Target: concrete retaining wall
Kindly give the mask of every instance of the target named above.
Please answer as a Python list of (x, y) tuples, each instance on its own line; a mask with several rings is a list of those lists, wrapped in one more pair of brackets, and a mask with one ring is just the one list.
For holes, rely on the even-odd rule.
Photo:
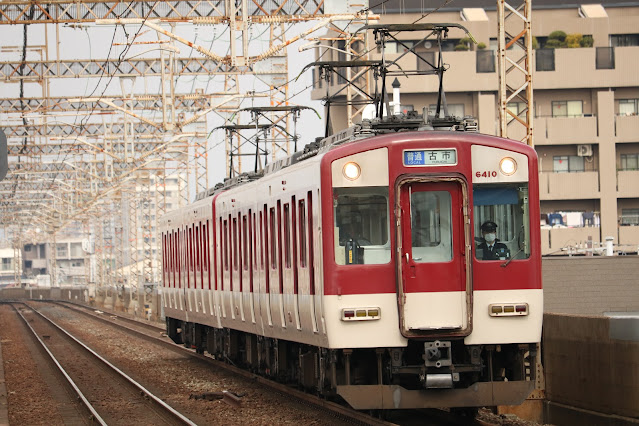
[[(546, 314), (544, 320), (543, 352), (546, 386), (546, 398), (550, 401), (601, 413), (639, 418), (639, 318), (609, 318)], [(551, 418), (545, 420), (554, 423)]]
[(586, 257), (544, 258), (542, 262), (544, 293), (544, 311), (548, 313), (559, 313), (585, 315), (602, 315), (606, 312), (639, 312), (639, 256), (614, 256), (612, 257)]
[(33, 289), (10, 288), (0, 290), (0, 300), (20, 300), (24, 299), (61, 300), (83, 304), (108, 311), (123, 312), (138, 318), (164, 323), (164, 319), (159, 297), (156, 290), (148, 294), (143, 288), (136, 292), (131, 292), (129, 288), (119, 289), (112, 287), (101, 287), (91, 291), (87, 288), (74, 286), (76, 287)]

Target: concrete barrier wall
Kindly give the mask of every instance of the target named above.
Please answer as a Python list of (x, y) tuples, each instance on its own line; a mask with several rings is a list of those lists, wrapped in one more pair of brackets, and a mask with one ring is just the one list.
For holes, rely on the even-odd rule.
[[(546, 398), (550, 401), (601, 413), (638, 418), (639, 415), (639, 320), (615, 318), (545, 314), (544, 319), (543, 357), (546, 385)], [(551, 417), (547, 422), (554, 423)]]
[(10, 288), (0, 289), (0, 300), (24, 300), (28, 299), (43, 300), (60, 300), (83, 304), (107, 311), (123, 312), (138, 318), (162, 323), (164, 322), (163, 313), (157, 290), (150, 293), (141, 288), (136, 292), (131, 292), (130, 288), (119, 289), (115, 287), (100, 287), (94, 290), (83, 287), (75, 286), (71, 287), (32, 289)]
[(544, 311), (548, 313), (559, 313), (585, 315), (601, 315), (606, 312), (639, 312), (639, 256), (615, 256), (611, 257), (583, 257), (543, 258), (542, 266), (544, 293)]

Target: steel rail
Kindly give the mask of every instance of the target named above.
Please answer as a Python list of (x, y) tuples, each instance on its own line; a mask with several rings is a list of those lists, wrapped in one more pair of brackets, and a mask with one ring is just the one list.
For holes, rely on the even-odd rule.
[[(305, 403), (330, 410), (349, 420), (375, 425), (393, 425), (390, 422), (374, 418), (341, 405), (325, 400), (255, 374), (213, 358), (207, 355), (197, 354), (193, 350), (174, 343), (167, 338), (152, 336), (138, 330), (132, 329), (120, 323), (114, 321), (114, 318), (146, 329), (150, 332), (165, 331), (159, 325), (143, 322), (114, 312), (100, 311), (106, 315), (95, 314), (96, 309), (85, 305), (68, 301), (46, 300), (34, 300), (38, 303), (51, 303), (93, 318), (101, 322), (123, 328), (148, 341), (164, 345), (177, 353), (184, 353), (227, 370), (231, 372), (260, 383), (278, 392), (295, 397)], [(445, 424), (481, 426), (495, 426), (495, 424), (485, 421), (454, 414), (442, 409), (418, 409), (414, 411), (426, 416), (433, 420), (440, 421)]]
[[(114, 365), (94, 351), (92, 349), (76, 338), (45, 315), (40, 312), (32, 306), (25, 304), (38, 315), (67, 336), (73, 341), (99, 360), (111, 370), (115, 372), (130, 384), (135, 387), (145, 395), (158, 406), (160, 407), (168, 413), (175, 419), (187, 425), (196, 426), (196, 424), (185, 416), (162, 400)], [(52, 354), (50, 354), (54, 360), (55, 359)]]
[[(193, 350), (176, 344), (169, 340), (149, 335), (103, 317), (90, 313), (85, 310), (70, 306), (81, 306), (71, 302), (47, 301), (34, 301), (40, 303), (52, 303), (93, 318), (97, 320), (123, 329), (144, 339), (164, 346), (176, 352), (188, 355), (248, 379), (259, 383), (275, 391), (295, 398), (304, 403), (330, 411), (335, 415), (357, 423), (369, 425), (394, 425), (392, 423), (379, 419), (338, 404), (298, 390), (284, 384), (279, 383), (213, 358), (211, 356), (198, 354)], [(126, 318), (110, 312), (109, 316), (115, 316), (119, 318)]]
[[(28, 321), (16, 307), (15, 304), (11, 304), (12, 307), (32, 333), (32, 335), (39, 343), (49, 356), (51, 360), (57, 368), (59, 372), (63, 375), (84, 406), (91, 414), (95, 420), (97, 422), (101, 425), (106, 426), (107, 424), (98, 413), (69, 375), (43, 341), (38, 335), (36, 331), (32, 328)], [(28, 307), (32, 309), (34, 308)]]

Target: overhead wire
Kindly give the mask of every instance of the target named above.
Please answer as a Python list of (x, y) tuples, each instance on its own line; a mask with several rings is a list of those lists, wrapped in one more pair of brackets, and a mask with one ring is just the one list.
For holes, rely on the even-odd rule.
[[(18, 153), (17, 162), (17, 169), (22, 169), (21, 159), (21, 155), (27, 154), (26, 153), (28, 137), (27, 120), (25, 116), (24, 91), (24, 79), (20, 79), (19, 86), (19, 93), (20, 105), (22, 113), (22, 120), (24, 128), (24, 133), (22, 145)], [(23, 41), (21, 58), (21, 62), (18, 68), (18, 75), (24, 76), (24, 70), (26, 66), (26, 62), (28, 39), (28, 24), (26, 22), (23, 26)], [(14, 198), (18, 187), (20, 175), (16, 175), (14, 178), (14, 184), (9, 198)], [(33, 19), (34, 7), (32, 3), (28, 9), (26, 16), (27, 21)], [(3, 204), (7, 205), (8, 201), (3, 200)]]
[[(133, 45), (133, 43), (151, 14), (153, 7), (151, 7), (148, 13), (144, 17), (142, 22), (132, 38), (129, 37), (125, 25), (121, 25), (127, 39), (127, 43), (125, 47), (118, 57), (117, 62), (113, 68), (117, 70), (122, 62), (123, 62), (126, 55)], [(88, 123), (88, 121), (92, 116), (100, 101), (103, 97), (111, 82), (115, 76), (115, 72), (112, 72), (102, 92), (99, 96), (97, 101), (94, 101), (91, 111), (80, 120), (80, 130), (77, 132), (80, 137), (82, 131)], [(98, 81), (95, 87), (89, 96), (90, 98), (96, 92), (108, 67), (108, 63), (114, 43), (118, 27), (116, 24), (108, 52)], [(57, 172), (53, 177), (50, 184), (53, 184), (61, 172)], [(61, 162), (65, 161), (69, 155), (69, 151), (65, 152), (64, 157)], [(127, 11), (136, 0), (132, 0), (125, 9)], [(60, 158), (60, 152), (58, 152), (57, 160)], [(157, 0), (153, 4), (157, 4)]]

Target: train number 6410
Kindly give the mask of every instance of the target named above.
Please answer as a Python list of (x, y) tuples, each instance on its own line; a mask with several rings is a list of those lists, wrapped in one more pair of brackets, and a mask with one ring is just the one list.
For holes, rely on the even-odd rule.
[(482, 177), (487, 178), (496, 178), (497, 176), (497, 171), (493, 171), (495, 170), (491, 171), (482, 171), (484, 172), (478, 171), (474, 174), (478, 178)]

